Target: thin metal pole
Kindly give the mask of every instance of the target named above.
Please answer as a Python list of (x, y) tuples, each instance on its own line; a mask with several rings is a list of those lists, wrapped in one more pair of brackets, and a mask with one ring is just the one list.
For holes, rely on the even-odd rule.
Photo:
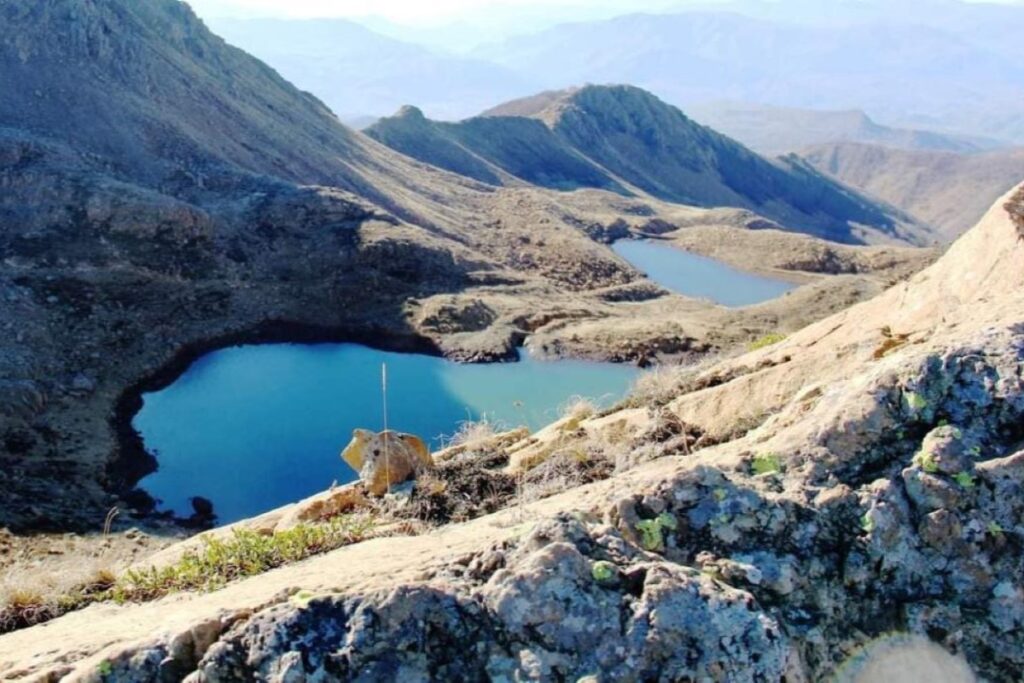
[(387, 385), (387, 368), (386, 363), (382, 363), (382, 372), (381, 376), (382, 382), (383, 418), (384, 431), (383, 442), (385, 465), (385, 471), (387, 486), (387, 492), (390, 493), (390, 471), (388, 442), (389, 438), (388, 429)]

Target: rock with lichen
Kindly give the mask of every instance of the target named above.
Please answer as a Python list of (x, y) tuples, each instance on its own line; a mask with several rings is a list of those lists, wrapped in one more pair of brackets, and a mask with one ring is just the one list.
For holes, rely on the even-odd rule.
[(434, 467), (434, 463), (426, 444), (418, 437), (389, 430), (384, 432), (377, 433), (357, 428), (353, 433), (353, 438), (341, 454), (341, 458), (358, 473), (369, 494), (376, 496), (384, 495), (393, 486), (413, 479), (420, 473)]

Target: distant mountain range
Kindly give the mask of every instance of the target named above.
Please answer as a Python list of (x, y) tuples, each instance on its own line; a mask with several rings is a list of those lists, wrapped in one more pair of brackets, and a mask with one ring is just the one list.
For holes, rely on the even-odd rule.
[(902, 209), (939, 230), (944, 241), (951, 241), (975, 224), (997, 199), (1024, 179), (1024, 148), (1004, 149), (969, 155), (938, 151), (915, 151), (852, 143), (817, 145), (801, 152), (802, 157), (820, 171)]
[(415, 102), (436, 117), (456, 119), (471, 115), (508, 98), (520, 96), (538, 89), (532, 82), (508, 69), (483, 60), (446, 54), (382, 35), (354, 22), (343, 20), (216, 19), (210, 22), (212, 29), (232, 44), (268, 63), (294, 84), (317, 95), (342, 119), (389, 115), (405, 104)]
[(931, 241), (926, 229), (887, 207), (867, 199), (826, 177), (795, 156), (771, 162), (725, 136), (689, 120), (682, 112), (639, 88), (624, 86), (590, 86), (582, 88), (542, 94), (504, 104), (480, 116), (457, 123), (430, 122), (417, 108), (404, 108), (397, 116), (382, 120), (365, 130), (369, 136), (409, 156), (491, 184), (508, 184), (510, 178), (557, 189), (588, 187), (622, 192), (641, 191), (665, 200), (697, 206), (730, 206), (750, 209), (785, 226), (841, 242), (855, 242), (897, 238), (922, 243)]
[[(605, 21), (568, 24), (479, 49), (474, 56), (494, 62), (550, 89), (588, 82), (629, 83), (646, 88), (676, 106), (725, 99), (811, 109), (862, 109), (883, 121), (916, 128), (946, 129), (1013, 140), (1024, 140), (1024, 63), (1016, 43), (1007, 39), (987, 41), (985, 31), (998, 32), (987, 18), (973, 40), (948, 27), (885, 19), (883, 13), (862, 20), (793, 24), (718, 11), (660, 15), (634, 14)], [(950, 6), (969, 14), (972, 7), (953, 2), (928, 4), (927, 10), (940, 14)], [(1024, 8), (1008, 8), (1005, 13), (1016, 18), (1018, 43)]]
[[(303, 89), (313, 92), (345, 120), (385, 116), (412, 102), (435, 120), (467, 118), (501, 102), (548, 89), (557, 90), (589, 83), (625, 83), (636, 85), (685, 110), (711, 102), (759, 103), (782, 108), (866, 113), (872, 124), (903, 129), (885, 141), (886, 132), (863, 130), (869, 137), (849, 136), (850, 127), (871, 128), (867, 121), (816, 122), (818, 132), (847, 132), (843, 138), (802, 140), (797, 147), (821, 142), (854, 141), (945, 149), (947, 143), (926, 139), (925, 131), (988, 139), (1007, 143), (1024, 142), (1024, 50), (1020, 36), (1024, 7), (941, 0), (830, 2), (745, 0), (670, 10), (660, 14), (635, 14), (549, 26), (535, 16), (517, 28), (523, 35), (482, 45), (467, 53), (458, 49), (496, 35), (508, 35), (485, 18), (416, 32), (381, 21), (368, 21), (369, 27), (342, 20), (211, 20), (211, 26), (228, 41), (261, 58)], [(775, 152), (720, 118), (705, 119), (764, 151)], [(597, 17), (597, 9), (577, 16)]]
[(692, 105), (686, 108), (687, 113), (696, 120), (736, 139), (760, 153), (775, 155), (797, 151), (812, 145), (846, 142), (866, 143), (901, 149), (943, 151), (970, 153), (997, 148), (1003, 146), (999, 141), (984, 137), (937, 133), (932, 131), (896, 128), (879, 124), (861, 110), (821, 110), (801, 109), (744, 103), (716, 102)]

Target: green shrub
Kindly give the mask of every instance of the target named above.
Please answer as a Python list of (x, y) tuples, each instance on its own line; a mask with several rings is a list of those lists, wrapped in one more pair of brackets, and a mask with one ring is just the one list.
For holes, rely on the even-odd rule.
[(769, 333), (755, 340), (748, 345), (748, 350), (753, 351), (777, 344), (783, 341), (787, 338), (786, 335), (775, 333)]

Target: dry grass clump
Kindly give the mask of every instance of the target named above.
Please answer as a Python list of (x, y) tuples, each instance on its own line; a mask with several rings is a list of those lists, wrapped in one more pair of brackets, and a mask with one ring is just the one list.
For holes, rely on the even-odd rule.
[(688, 392), (696, 385), (699, 377), (711, 367), (722, 360), (721, 356), (709, 355), (696, 362), (683, 365), (659, 365), (644, 372), (635, 380), (625, 404), (630, 407), (660, 407)]
[(504, 468), (508, 463), (508, 454), (500, 447), (440, 463), (435, 469), (420, 474), (408, 503), (390, 513), (399, 518), (414, 519), (437, 525), (464, 521), (497, 511), (509, 505), (516, 495), (517, 490), (515, 477), (505, 472)]
[(1024, 189), (1015, 194), (1005, 206), (1016, 226), (1019, 239), (1024, 240)]
[(458, 430), (446, 440), (444, 447), (448, 449), (458, 448), (463, 451), (475, 451), (494, 439), (500, 431), (497, 425), (484, 415), (479, 421), (467, 420), (459, 423)]
[(110, 587), (116, 574), (131, 565), (139, 555), (169, 543), (171, 539), (159, 540), (141, 534), (131, 537), (121, 534), (108, 538), (93, 536), (63, 536), (31, 538), (17, 544), (9, 552), (0, 568), (0, 634), (47, 621), (88, 602), (91, 596)]

